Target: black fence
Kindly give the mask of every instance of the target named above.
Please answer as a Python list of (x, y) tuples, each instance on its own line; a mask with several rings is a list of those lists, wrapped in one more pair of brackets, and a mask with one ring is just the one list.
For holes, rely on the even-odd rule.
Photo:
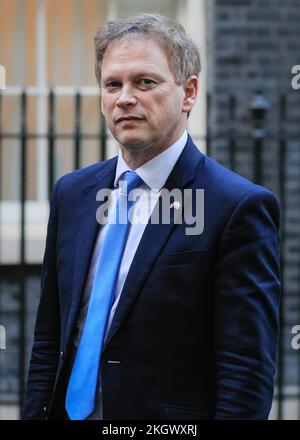
[[(275, 398), (276, 406), (275, 416), (279, 419), (289, 418), (289, 402), (297, 406), (293, 411), (300, 420), (300, 352), (291, 347), (292, 327), (300, 323), (300, 231), (295, 226), (300, 223), (300, 206), (298, 202), (300, 187), (300, 173), (292, 174), (293, 165), (300, 170), (300, 142), (296, 136), (288, 133), (287, 100), (284, 96), (278, 97), (279, 120), (276, 131), (266, 131), (268, 108), (260, 92), (254, 97), (249, 115), (249, 130), (242, 132), (237, 130), (237, 114), (238, 102), (234, 96), (228, 96), (228, 112), (224, 124), (225, 130), (216, 132), (213, 114), (214, 102), (213, 97), (207, 96), (207, 137), (200, 140), (206, 142), (207, 153), (228, 167), (257, 183), (265, 185), (277, 194), (281, 207), (281, 261), (283, 286), (282, 290), (281, 329), (279, 343)], [(13, 347), (10, 352), (0, 351), (0, 405), (21, 405), (27, 372), (33, 333), (35, 314), (39, 296), (39, 282), (41, 263), (33, 264), (27, 262), (25, 253), (26, 239), (26, 223), (25, 206), (27, 199), (28, 167), (28, 143), (30, 139), (43, 139), (47, 140), (48, 172), (46, 177), (49, 198), (55, 180), (59, 177), (56, 172), (57, 164), (56, 145), (59, 140), (67, 139), (73, 142), (73, 169), (80, 168), (82, 164), (82, 154), (85, 141), (92, 139), (98, 143), (98, 161), (107, 158), (107, 134), (104, 120), (99, 118), (98, 132), (91, 134), (83, 131), (81, 114), (83, 96), (78, 93), (74, 95), (74, 129), (72, 133), (62, 133), (56, 129), (56, 96), (52, 90), (48, 96), (48, 128), (46, 133), (40, 134), (28, 132), (28, 96), (25, 91), (19, 95), (20, 113), (19, 133), (8, 133), (2, 125), (2, 102), (9, 97), (0, 94), (0, 171), (7, 165), (3, 160), (2, 149), (5, 140), (14, 139), (20, 144), (19, 179), (18, 199), (20, 208), (19, 227), (19, 261), (13, 264), (0, 263), (0, 323), (7, 328), (7, 346)], [(3, 198), (3, 180), (1, 176), (0, 203)], [(289, 185), (291, 181), (294, 185), (291, 192)]]

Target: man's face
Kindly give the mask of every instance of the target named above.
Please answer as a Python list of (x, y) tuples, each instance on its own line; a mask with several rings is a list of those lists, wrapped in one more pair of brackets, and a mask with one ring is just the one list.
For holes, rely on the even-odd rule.
[(130, 39), (124, 39), (113, 42), (104, 55), (101, 67), (101, 78), (102, 110), (111, 133), (126, 150), (146, 150), (155, 148), (159, 152), (174, 143), (182, 133), (186, 122), (186, 110), (183, 105), (185, 94), (184, 87), (176, 84), (174, 76), (170, 70), (165, 52), (155, 41), (131, 37)]

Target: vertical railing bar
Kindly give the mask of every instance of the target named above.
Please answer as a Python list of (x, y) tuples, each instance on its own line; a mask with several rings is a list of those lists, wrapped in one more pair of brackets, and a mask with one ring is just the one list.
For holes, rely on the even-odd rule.
[(229, 104), (230, 124), (229, 145), (229, 157), (230, 169), (234, 171), (235, 171), (236, 167), (236, 143), (235, 139), (236, 117), (236, 100), (234, 95), (230, 95), (229, 100)]
[(75, 169), (76, 169), (80, 168), (81, 158), (81, 96), (79, 92), (77, 92), (75, 96), (75, 152), (74, 165)]
[(102, 114), (101, 118), (100, 129), (100, 160), (104, 160), (107, 159), (107, 135), (106, 124), (104, 116)]
[[(263, 150), (262, 126), (258, 125), (255, 125), (254, 131), (253, 134), (254, 134), (253, 138), (254, 146), (253, 144), (254, 154), (254, 158), (253, 162), (254, 172), (253, 171), (254, 179), (254, 183), (258, 184), (262, 184), (262, 148)], [(254, 123), (257, 124), (257, 121), (254, 121)]]
[(211, 114), (212, 102), (212, 98), (210, 93), (207, 93), (206, 98), (206, 102), (207, 110), (206, 115), (207, 113), (206, 128), (206, 133), (207, 131), (206, 138), (206, 153), (209, 157), (211, 154)]
[(27, 172), (26, 168), (27, 162), (26, 152), (27, 146), (27, 96), (24, 90), (21, 95), (21, 172), (20, 185), (21, 207), (21, 214), (20, 225), (21, 229), (20, 246), (20, 263), (21, 267), (20, 274), (20, 318), (19, 327), (20, 331), (19, 358), (19, 369), (20, 373), (19, 378), (19, 395), (20, 409), (23, 401), (25, 378), (24, 379), (25, 369), (25, 345), (26, 347), (25, 326), (26, 305), (25, 296), (25, 249), (26, 239), (25, 235), (26, 233), (25, 229), (26, 213), (25, 209), (26, 199), (26, 194)]
[(285, 219), (286, 213), (285, 190), (285, 182), (286, 150), (285, 129), (286, 107), (286, 100), (285, 96), (280, 96), (279, 123), (280, 131), (279, 136), (279, 196), (281, 207), (281, 213), (280, 242), (280, 257), (282, 280), (280, 315), (279, 321), (280, 323), (280, 328), (278, 346), (278, 378), (277, 382), (278, 386), (278, 412), (277, 416), (280, 421), (283, 417), (283, 402), (284, 396), (283, 392), (284, 378), (284, 321), (285, 315), (284, 311), (285, 293), (284, 289), (285, 269)]
[(55, 96), (52, 88), (49, 94), (49, 110), (48, 115), (49, 113), (48, 128), (48, 195), (50, 201), (51, 194), (54, 183), (55, 175), (55, 116)]

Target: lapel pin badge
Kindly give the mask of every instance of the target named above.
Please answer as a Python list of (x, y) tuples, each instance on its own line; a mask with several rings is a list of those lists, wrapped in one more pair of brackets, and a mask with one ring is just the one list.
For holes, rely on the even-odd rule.
[(170, 210), (171, 209), (173, 208), (177, 210), (180, 209), (181, 206), (179, 201), (177, 201), (173, 202), (170, 206)]

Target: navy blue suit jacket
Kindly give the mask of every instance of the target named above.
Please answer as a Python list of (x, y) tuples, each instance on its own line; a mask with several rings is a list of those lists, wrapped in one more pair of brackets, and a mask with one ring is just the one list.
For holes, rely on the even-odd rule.
[[(101, 357), (101, 373), (104, 419), (267, 419), (272, 402), (278, 327), (280, 284), (279, 253), (279, 207), (276, 198), (269, 190), (254, 184), (225, 168), (200, 152), (189, 137), (186, 145), (165, 185), (167, 189), (204, 189), (204, 231), (198, 235), (185, 235), (186, 224), (175, 224), (172, 217), (170, 224), (148, 224), (143, 235), (129, 271), (122, 293)], [(98, 230), (96, 192), (102, 188), (112, 188), (117, 161), (117, 157), (63, 176), (56, 184), (52, 195), (45, 254), (42, 273), (42, 287), (23, 413), (23, 419), (63, 419), (66, 389), (70, 371), (70, 345), (94, 245)]]

